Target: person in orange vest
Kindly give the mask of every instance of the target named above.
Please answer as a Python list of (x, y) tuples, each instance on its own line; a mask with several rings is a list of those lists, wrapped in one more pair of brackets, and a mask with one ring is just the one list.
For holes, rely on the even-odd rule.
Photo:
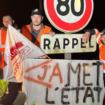
[(49, 35), (54, 36), (55, 35), (55, 31), (54, 33), (50, 27), (43, 24), (42, 22), (44, 17), (43, 16), (41, 10), (37, 9), (33, 9), (35, 10), (32, 10), (31, 17), (32, 22), (28, 25), (22, 27), (22, 31), (21, 29), (23, 35), (27, 38), (33, 43), (37, 46), (40, 47), (40, 36), (43, 34), (51, 34)]
[(99, 46), (100, 58), (99, 58), (102, 62), (103, 60), (103, 67), (104, 71), (103, 71), (105, 75), (105, 28), (101, 33), (97, 30), (99, 29), (94, 29), (90, 30), (84, 30), (86, 31), (82, 38), (86, 44), (89, 40), (90, 38), (90, 36), (95, 34), (96, 36), (96, 41)]
[[(105, 29), (101, 32), (98, 31), (98, 29), (93, 29), (89, 30), (85, 30), (85, 33), (82, 37), (82, 38), (84, 41), (84, 43), (87, 43), (89, 40), (91, 35), (96, 35), (96, 41), (99, 46), (99, 50), (100, 54), (99, 53), (100, 57), (99, 55), (100, 58), (99, 58), (103, 63), (103, 70), (104, 68), (103, 73), (104, 86), (105, 88)], [(104, 94), (104, 99), (103, 103), (105, 104), (105, 96)]]
[(12, 18), (12, 17), (8, 15), (4, 15), (6, 16), (3, 16), (3, 22), (2, 22), (4, 26), (2, 28), (1, 26), (0, 33), (0, 53), (2, 56), (2, 63), (1, 67), (3, 70), (4, 64), (4, 58), (5, 44), (6, 39), (7, 29), (9, 24), (13, 26), (13, 27), (17, 29), (17, 26), (13, 23), (15, 22)]
[[(17, 92), (19, 91), (18, 84), (13, 82), (4, 81), (4, 80), (0, 78), (0, 105), (23, 105), (26, 99), (26, 95), (22, 92), (21, 93)], [(17, 29), (16, 25), (14, 25), (14, 21), (15, 22), (10, 15), (6, 15), (4, 16), (3, 17), (3, 22), (4, 28), (3, 26), (0, 30), (0, 73), (1, 73), (0, 75), (2, 75), (3, 71), (4, 63), (4, 55), (5, 47), (6, 37), (8, 26), (9, 24)], [(9, 92), (8, 94), (5, 94), (7, 87)], [(0, 76), (1, 77), (3, 76)]]

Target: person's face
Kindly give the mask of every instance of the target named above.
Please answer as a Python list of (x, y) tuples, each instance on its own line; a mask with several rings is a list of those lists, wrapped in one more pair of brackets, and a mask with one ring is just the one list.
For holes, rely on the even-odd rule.
[(31, 16), (31, 19), (34, 26), (38, 26), (41, 25), (43, 18), (41, 15), (35, 15)]
[(105, 44), (105, 35), (104, 36), (103, 34), (102, 39)]
[(13, 25), (14, 21), (10, 16), (4, 16), (3, 19), (3, 25), (8, 28), (9, 23), (11, 25)]

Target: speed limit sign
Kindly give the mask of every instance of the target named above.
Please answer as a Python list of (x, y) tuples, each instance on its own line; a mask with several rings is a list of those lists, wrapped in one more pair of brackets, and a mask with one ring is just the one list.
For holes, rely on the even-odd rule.
[(89, 22), (92, 16), (93, 12), (93, 0), (44, 0), (44, 7), (46, 15), (51, 24), (57, 29), (63, 32), (71, 32), (71, 33), (79, 31), (86, 27), (86, 26)]

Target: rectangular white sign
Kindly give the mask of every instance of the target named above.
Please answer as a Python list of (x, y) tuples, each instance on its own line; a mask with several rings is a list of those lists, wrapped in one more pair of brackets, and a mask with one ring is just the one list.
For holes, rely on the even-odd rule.
[(93, 35), (89, 42), (85, 44), (84, 43), (82, 39), (83, 34), (69, 34), (71, 35), (67, 34), (56, 34), (53, 38), (51, 35), (45, 34), (41, 36), (40, 42), (40, 46), (43, 51), (47, 54), (51, 54), (64, 53), (75, 53), (79, 52), (77, 53), (82, 52), (95, 52), (96, 50), (96, 40), (95, 35)]

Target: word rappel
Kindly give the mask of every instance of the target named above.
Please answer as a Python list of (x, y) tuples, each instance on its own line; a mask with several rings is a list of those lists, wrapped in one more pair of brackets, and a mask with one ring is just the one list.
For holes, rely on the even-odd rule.
[(91, 40), (87, 43), (85, 44), (82, 39), (83, 34), (82, 36), (82, 34), (76, 35), (78, 34), (74, 35), (75, 34), (69, 35), (60, 34), (56, 35), (53, 37), (49, 35), (42, 35), (41, 38), (41, 42), (40, 46), (43, 51), (49, 54), (52, 53), (69, 53), (74, 52), (72, 53), (79, 52), (94, 52), (96, 49), (96, 42), (95, 35), (92, 36)]

